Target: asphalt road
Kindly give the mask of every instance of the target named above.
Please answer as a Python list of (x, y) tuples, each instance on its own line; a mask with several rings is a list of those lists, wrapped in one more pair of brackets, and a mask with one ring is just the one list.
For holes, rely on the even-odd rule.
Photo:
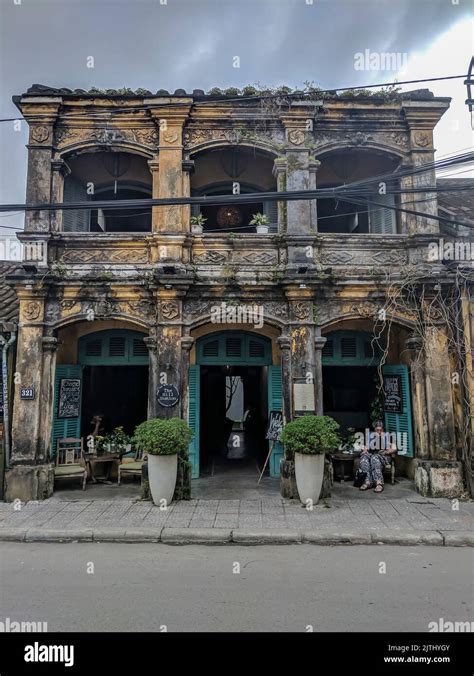
[(190, 546), (178, 547), (150, 544), (26, 544), (5, 542), (0, 544), (0, 619), (48, 622), (48, 631), (158, 631), (166, 627), (166, 631), (307, 631), (310, 624), (314, 631), (428, 631), (428, 622), (440, 620), (472, 621), (474, 549), (439, 547), (353, 546), (321, 547), (308, 545), (243, 547), (237, 546)]

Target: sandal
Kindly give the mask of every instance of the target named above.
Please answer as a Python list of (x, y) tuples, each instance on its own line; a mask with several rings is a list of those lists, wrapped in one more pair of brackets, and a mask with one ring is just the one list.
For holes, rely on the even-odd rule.
[(374, 489), (375, 494), (376, 493), (380, 493), (383, 492), (384, 488), (384, 485), (380, 483), (378, 483)]
[(365, 483), (361, 486), (360, 486), (359, 490), (364, 491), (365, 491), (371, 488), (371, 484), (368, 482), (363, 482)]

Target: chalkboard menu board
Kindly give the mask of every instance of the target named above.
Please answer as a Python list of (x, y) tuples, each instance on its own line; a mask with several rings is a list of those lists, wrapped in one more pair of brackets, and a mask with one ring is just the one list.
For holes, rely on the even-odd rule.
[(283, 415), (281, 411), (271, 411), (269, 416), (267, 432), (266, 433), (266, 439), (273, 441), (279, 441), (283, 427)]
[(384, 375), (383, 378), (384, 400), (384, 411), (388, 413), (394, 413), (399, 414), (403, 413), (403, 405), (402, 384), (401, 375)]
[(64, 379), (60, 379), (59, 389), (58, 412), (58, 418), (71, 418), (78, 417), (80, 413), (81, 389), (81, 379), (62, 378)]

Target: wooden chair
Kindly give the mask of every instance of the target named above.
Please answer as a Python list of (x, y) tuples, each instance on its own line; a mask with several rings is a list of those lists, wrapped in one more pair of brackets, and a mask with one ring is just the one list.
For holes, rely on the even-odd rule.
[(122, 459), (118, 467), (118, 485), (120, 485), (122, 475), (137, 475), (141, 476), (142, 472), (142, 466), (146, 460), (146, 456), (144, 456), (143, 451), (136, 450), (134, 458), (126, 459)]
[(384, 474), (390, 475), (391, 479), (391, 485), (395, 485), (395, 457), (396, 453), (395, 453), (388, 458), (388, 462), (387, 463), (384, 467)]
[(57, 440), (56, 463), (54, 470), (54, 475), (55, 479), (70, 478), (80, 478), (82, 482), (82, 490), (85, 490), (87, 475), (87, 470), (85, 464), (83, 448), (83, 438), (63, 438)]

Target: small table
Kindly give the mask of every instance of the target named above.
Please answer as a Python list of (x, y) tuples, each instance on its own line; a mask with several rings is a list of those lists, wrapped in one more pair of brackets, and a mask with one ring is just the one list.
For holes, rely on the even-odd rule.
[[(109, 484), (113, 483), (109, 479), (112, 467), (115, 463), (118, 466), (120, 459), (118, 455), (114, 454), (104, 454), (102, 455), (86, 455), (85, 458), (89, 473), (92, 483), (100, 483)], [(102, 465), (103, 467), (104, 475), (97, 477), (95, 472), (98, 465)]]
[(334, 478), (342, 483), (346, 480), (352, 480), (354, 473), (354, 463), (355, 455), (347, 453), (332, 453), (332, 459), (334, 471)]

